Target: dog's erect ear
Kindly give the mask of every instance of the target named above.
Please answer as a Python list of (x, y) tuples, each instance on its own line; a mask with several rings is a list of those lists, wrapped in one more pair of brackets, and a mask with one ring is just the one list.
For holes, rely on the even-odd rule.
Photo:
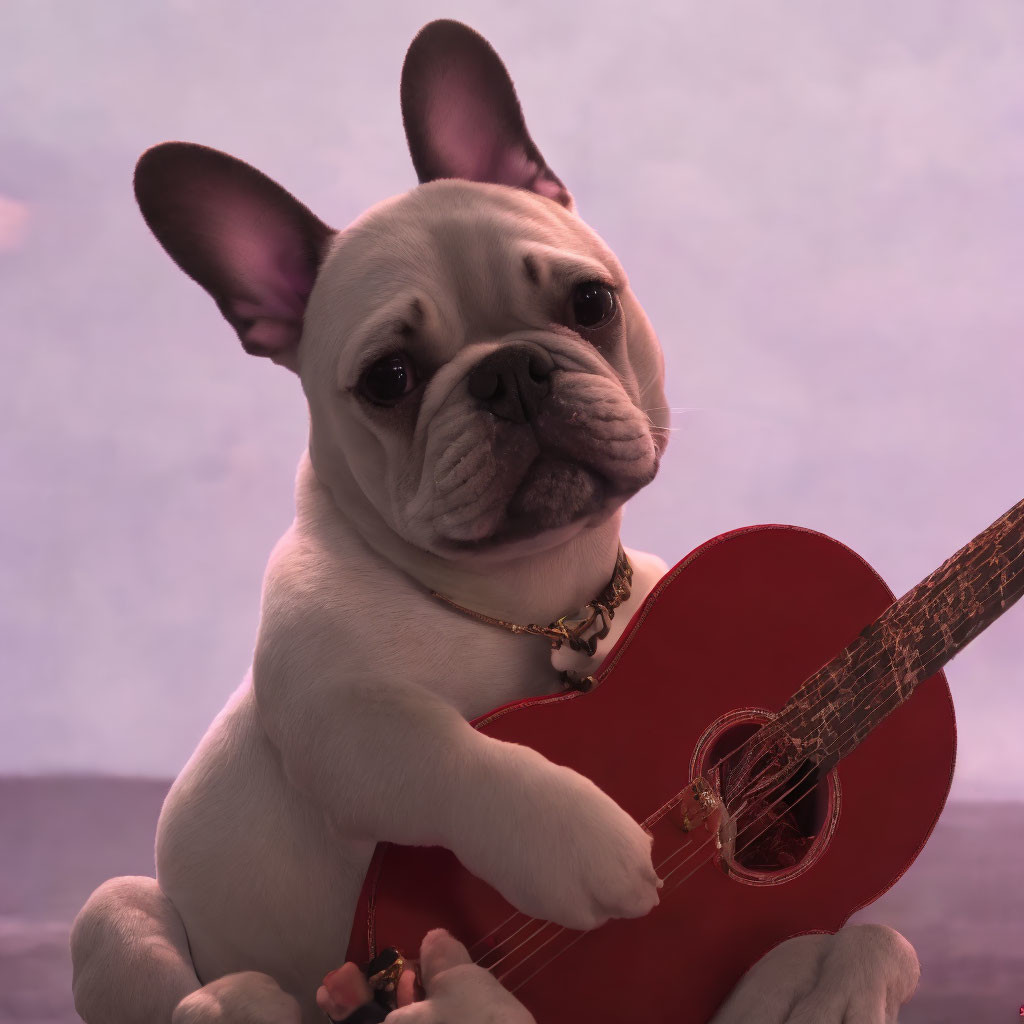
[(464, 24), (443, 18), (425, 25), (411, 43), (404, 62), (400, 90), (402, 115), (410, 151), (420, 184), (441, 178), (456, 178), (502, 184), (526, 189), (548, 197), (575, 213), (573, 197), (545, 162), (526, 129), (520, 104), (505, 66), (487, 40)]
[(298, 373), (297, 354), (305, 306), (333, 231), (283, 188), (250, 165), (218, 150), (192, 143), (166, 142), (148, 149), (137, 162), (134, 179), (135, 196), (147, 225), (177, 265), (212, 296), (221, 312), (236, 331), (247, 353), (266, 356)]

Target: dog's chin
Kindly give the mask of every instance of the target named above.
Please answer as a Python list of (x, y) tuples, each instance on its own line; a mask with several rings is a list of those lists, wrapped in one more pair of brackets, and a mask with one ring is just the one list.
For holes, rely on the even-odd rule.
[(454, 553), (491, 552), (497, 549), (524, 548), (524, 542), (549, 534), (549, 540), (559, 543), (583, 529), (593, 528), (603, 522), (636, 491), (616, 489), (606, 476), (591, 467), (550, 454), (544, 454), (534, 461), (508, 502), (501, 524), (486, 537), (472, 540), (442, 538), (442, 543)]
[(512, 531), (513, 535), (520, 536), (522, 530), (541, 532), (563, 526), (595, 510), (602, 504), (609, 489), (609, 483), (603, 475), (584, 465), (552, 454), (544, 454), (535, 459), (508, 503), (505, 529)]

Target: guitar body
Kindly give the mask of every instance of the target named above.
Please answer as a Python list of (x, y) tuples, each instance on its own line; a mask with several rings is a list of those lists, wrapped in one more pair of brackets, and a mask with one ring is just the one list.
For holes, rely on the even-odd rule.
[[(415, 958), (423, 935), (434, 927), (446, 927), (545, 1024), (570, 1020), (601, 1024), (640, 1019), (655, 1024), (705, 1024), (750, 966), (782, 940), (808, 932), (835, 932), (856, 911), (886, 892), (918, 856), (945, 804), (955, 761), (955, 724), (951, 697), (942, 671), (931, 676), (832, 771), (790, 796), (804, 843), (796, 858), (780, 839), (774, 863), (751, 863), (741, 828), (731, 858), (716, 850), (716, 828), (685, 831), (680, 822), (687, 785), (785, 704), (807, 678), (857, 638), (896, 598), (879, 576), (853, 551), (823, 534), (792, 526), (764, 525), (727, 532), (694, 550), (659, 581), (595, 674), (598, 684), (590, 693), (564, 692), (507, 705), (472, 723), (489, 736), (525, 744), (589, 777), (653, 835), (653, 861), (665, 883), (659, 906), (642, 919), (612, 921), (589, 933), (578, 933), (527, 919), (444, 849), (377, 845), (357, 911), (347, 959), (363, 963), (390, 945)], [(614, 978), (637, 979), (629, 991)]]

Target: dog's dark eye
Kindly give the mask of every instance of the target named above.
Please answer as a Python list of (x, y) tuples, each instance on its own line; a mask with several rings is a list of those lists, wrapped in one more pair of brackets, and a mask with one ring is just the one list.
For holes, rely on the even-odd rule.
[(587, 281), (576, 285), (572, 295), (573, 314), (577, 324), (586, 329), (594, 329), (607, 323), (614, 314), (616, 306), (614, 293), (608, 286), (599, 281)]
[(393, 402), (412, 390), (415, 384), (409, 358), (401, 354), (392, 354), (379, 359), (367, 369), (360, 381), (360, 390), (369, 400), (378, 404)]

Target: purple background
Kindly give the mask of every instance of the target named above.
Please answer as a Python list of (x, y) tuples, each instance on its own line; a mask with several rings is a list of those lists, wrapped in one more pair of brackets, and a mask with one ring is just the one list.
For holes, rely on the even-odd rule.
[[(233, 2), (99, 3), (5, 0), (0, 28), (0, 488), (0, 775), (110, 774), (171, 779), (248, 667), (257, 623), (260, 582), (270, 549), (291, 520), (293, 473), (309, 427), (299, 383), (288, 371), (246, 355), (208, 296), (174, 266), (144, 225), (130, 190), (135, 161), (148, 146), (171, 138), (200, 142), (239, 156), (269, 174), (335, 227), (416, 184), (401, 125), (397, 90), (402, 58), (417, 29), (434, 17), (456, 17), (483, 33), (510, 67), (534, 141), (576, 198), (582, 216), (617, 252), (664, 345), (674, 432), (658, 479), (627, 506), (624, 540), (674, 563), (706, 538), (752, 522), (794, 523), (829, 533), (866, 557), (899, 596), (1023, 496), (1024, 324), (1024, 6), (1014, 0), (737, 3), (385, 4)], [(946, 669), (958, 711), (959, 759), (952, 795), (962, 802), (1024, 799), (1024, 611), (1012, 610)], [(11, 852), (19, 821), (56, 830), (28, 791), (0, 807), (0, 868), (45, 890), (43, 861)], [(988, 898), (1005, 923), (982, 917), (986, 942), (1011, 943), (1010, 907), (1024, 912), (1021, 857), (990, 866)], [(998, 837), (1006, 805), (978, 809)], [(110, 860), (74, 898), (122, 868)], [(909, 902), (924, 914), (931, 889)]]

